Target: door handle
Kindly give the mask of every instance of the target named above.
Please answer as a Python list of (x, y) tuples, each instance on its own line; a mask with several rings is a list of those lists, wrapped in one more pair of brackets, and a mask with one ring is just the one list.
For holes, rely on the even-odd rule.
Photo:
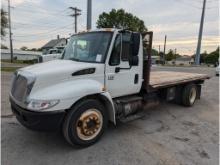
[(115, 73), (121, 72), (119, 71), (122, 70), (130, 70), (132, 67), (131, 66), (127, 68), (123, 68), (117, 67), (115, 69)]

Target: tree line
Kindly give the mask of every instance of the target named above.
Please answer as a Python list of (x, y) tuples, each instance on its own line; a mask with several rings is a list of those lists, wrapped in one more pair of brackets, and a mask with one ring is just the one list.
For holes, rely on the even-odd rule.
[[(131, 13), (126, 12), (124, 9), (120, 9), (116, 10), (117, 9), (113, 9), (108, 13), (104, 12), (100, 14), (98, 19), (96, 23), (97, 24), (97, 28), (116, 28), (125, 29), (138, 32), (143, 32), (148, 31), (147, 27), (145, 26), (144, 21), (139, 18)], [(200, 63), (215, 64), (218, 62), (219, 56), (219, 46), (216, 50), (210, 53), (205, 52), (201, 54), (201, 56)], [(8, 24), (7, 13), (2, 8), (1, 11), (1, 36), (3, 39), (6, 34), (6, 29), (8, 28)], [(165, 60), (167, 61), (171, 61), (179, 57), (181, 57), (181, 55), (177, 54), (175, 54), (173, 50), (169, 50), (169, 51), (165, 56)], [(41, 51), (41, 49), (39, 48), (34, 48), (30, 49), (25, 46), (23, 46), (19, 49), (29, 51)], [(163, 53), (153, 49), (152, 51), (152, 55), (159, 56), (163, 57)], [(1, 44), (1, 48), (3, 48), (7, 49), (7, 47)], [(191, 57), (195, 58), (195, 54)]]
[[(205, 52), (201, 54), (200, 59), (200, 63), (211, 64), (218, 65), (219, 63), (219, 47), (216, 47), (218, 48), (214, 51), (210, 53), (209, 52), (208, 54), (206, 50)], [(195, 59), (195, 55), (191, 56)]]

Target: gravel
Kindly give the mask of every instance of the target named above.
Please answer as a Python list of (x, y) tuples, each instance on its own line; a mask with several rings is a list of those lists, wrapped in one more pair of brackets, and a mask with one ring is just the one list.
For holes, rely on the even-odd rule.
[(11, 73), (6, 73), (2, 72), (2, 98), (1, 102), (2, 106), (1, 112), (2, 132), (1, 133), (2, 165), (9, 165), (13, 164), (20, 165), (59, 165), (78, 164), (82, 165), (86, 164), (95, 165), (99, 164), (124, 165), (202, 165), (217, 165), (219, 156), (218, 147), (219, 133), (218, 135), (219, 117), (219, 82), (218, 77), (215, 77), (215, 72), (214, 68), (207, 68), (193, 67), (189, 68), (179, 67), (153, 67), (153, 71), (157, 70), (180, 71), (186, 72), (205, 73), (213, 77), (206, 81), (202, 89), (202, 95), (201, 99), (197, 101), (193, 107), (188, 108), (178, 105), (170, 103), (163, 103), (155, 108), (147, 110), (145, 117), (125, 124), (120, 124), (115, 127), (111, 124), (100, 141), (91, 147), (80, 149), (73, 148), (66, 143), (60, 133), (52, 133), (34, 132), (25, 128), (19, 124), (11, 112), (8, 100), (8, 96), (10, 84)]

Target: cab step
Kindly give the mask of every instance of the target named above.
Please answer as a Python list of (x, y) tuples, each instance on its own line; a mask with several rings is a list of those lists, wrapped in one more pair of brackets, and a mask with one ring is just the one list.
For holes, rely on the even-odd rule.
[(137, 101), (143, 100), (143, 98), (139, 96), (126, 96), (128, 97), (117, 98), (113, 100), (116, 101), (118, 103), (123, 103), (124, 104)]
[(140, 112), (132, 115), (126, 116), (128, 117), (123, 117), (118, 120), (122, 123), (132, 122), (131, 121), (145, 117), (147, 115), (143, 112)]

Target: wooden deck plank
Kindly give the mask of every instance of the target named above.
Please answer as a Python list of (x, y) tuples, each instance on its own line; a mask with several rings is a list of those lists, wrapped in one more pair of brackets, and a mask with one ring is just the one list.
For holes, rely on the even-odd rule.
[(150, 77), (150, 86), (153, 88), (159, 88), (171, 85), (180, 84), (186, 82), (197, 80), (204, 80), (208, 78), (209, 78), (208, 75), (203, 74), (191, 73), (178, 72), (160, 71), (154, 71), (156, 72), (151, 72)]

